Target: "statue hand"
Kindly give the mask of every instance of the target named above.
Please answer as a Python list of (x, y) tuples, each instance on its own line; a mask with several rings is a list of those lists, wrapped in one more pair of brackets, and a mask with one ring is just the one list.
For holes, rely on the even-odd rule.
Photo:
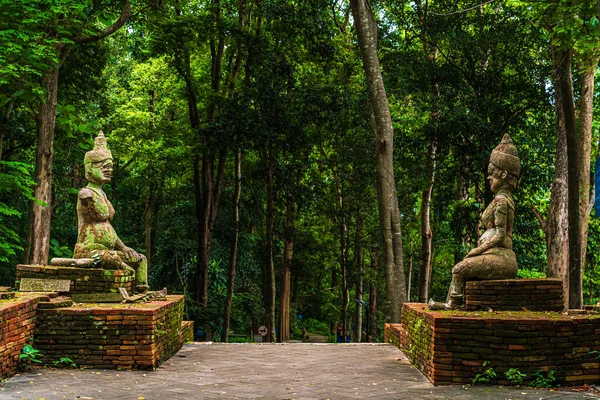
[(134, 262), (140, 262), (141, 258), (140, 254), (131, 248), (127, 247), (126, 247), (122, 250), (125, 255), (127, 259), (127, 261)]
[(467, 258), (468, 258), (480, 255), (483, 252), (481, 248), (478, 247), (473, 249), (464, 257)]

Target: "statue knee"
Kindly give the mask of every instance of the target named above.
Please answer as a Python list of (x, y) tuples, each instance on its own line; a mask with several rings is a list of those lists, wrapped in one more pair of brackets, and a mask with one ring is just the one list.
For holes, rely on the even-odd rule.
[(453, 267), (452, 272), (453, 276), (456, 275), (462, 275), (467, 267), (468, 267), (468, 264), (463, 261), (461, 261)]

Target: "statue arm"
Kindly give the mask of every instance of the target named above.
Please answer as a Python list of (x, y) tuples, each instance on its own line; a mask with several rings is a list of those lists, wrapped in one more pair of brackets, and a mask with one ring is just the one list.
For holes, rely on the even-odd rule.
[(479, 246), (469, 252), (465, 258), (467, 258), (479, 255), (491, 249), (499, 246), (506, 238), (506, 233), (508, 210), (508, 201), (505, 197), (496, 198), (497, 203), (495, 204), (494, 216), (495, 234), (488, 240), (484, 242)]
[(117, 250), (118, 250), (124, 253), (127, 260), (126, 261), (138, 262), (142, 260), (140, 254), (131, 248), (127, 246), (122, 242), (120, 238), (117, 237), (117, 240), (115, 245)]

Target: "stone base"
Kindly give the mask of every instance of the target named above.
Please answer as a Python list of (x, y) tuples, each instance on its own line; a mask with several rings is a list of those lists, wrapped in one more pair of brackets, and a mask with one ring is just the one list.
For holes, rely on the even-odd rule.
[(401, 324), (385, 324), (385, 342), (394, 344), (405, 353), (413, 365), (421, 371), (435, 385), (471, 383), (475, 376), (488, 368), (493, 368), (497, 375), (489, 384), (511, 385), (504, 373), (511, 368), (517, 368), (526, 375), (525, 383), (531, 382), (536, 371), (555, 370), (556, 384), (567, 385), (593, 384), (600, 380), (600, 362), (592, 351), (600, 351), (600, 314), (580, 315), (572, 316), (554, 312), (509, 311), (495, 312), (429, 311), (426, 304), (416, 303), (404, 303)]
[(39, 309), (35, 331), (36, 347), (44, 356), (43, 361), (48, 364), (57, 361), (62, 357), (67, 357), (80, 367), (111, 369), (154, 369), (178, 351), (183, 343), (182, 325), (183, 307), (183, 296), (168, 296), (168, 300), (136, 304), (91, 304), (77, 305), (69, 308)]
[(17, 280), (24, 278), (52, 279), (70, 280), (71, 284), (69, 294), (110, 293), (118, 293), (119, 288), (125, 288), (129, 294), (133, 294), (134, 278), (133, 273), (128, 270), (107, 270), (99, 268), (85, 268), (39, 265), (17, 265)]
[(471, 311), (480, 310), (506, 311), (510, 310), (519, 311), (529, 310), (534, 311), (562, 311), (564, 306), (562, 281), (558, 279), (511, 279), (505, 280), (470, 281), (466, 283), (465, 294), (466, 309)]

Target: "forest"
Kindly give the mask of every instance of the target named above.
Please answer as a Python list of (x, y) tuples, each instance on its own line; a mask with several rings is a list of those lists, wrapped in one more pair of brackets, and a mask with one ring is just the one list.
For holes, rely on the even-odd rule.
[(186, 316), (215, 341), (244, 340), (261, 325), (268, 326), (272, 342), (301, 338), (303, 330), (333, 337), (343, 333), (353, 341), (381, 341), (383, 322), (397, 321), (401, 303), (445, 299), (453, 268), (475, 244), (481, 232), (481, 214), (494, 197), (486, 183), (489, 154), (507, 133), (520, 151), (521, 173), (515, 193), (514, 247), (521, 277), (560, 277), (568, 287), (569, 305), (594, 304), (600, 300), (600, 227), (594, 208), (594, 169), (599, 139), (595, 79), (600, 53), (599, 5), (593, 1), (429, 0), (0, 0), (0, 285), (14, 286), (16, 264), (47, 264), (51, 257), (71, 257), (77, 238), (76, 204), (78, 190), (86, 185), (82, 161), (102, 129), (114, 158), (112, 181), (103, 188), (117, 211), (112, 224), (125, 244), (147, 255), (151, 287), (186, 296)]

